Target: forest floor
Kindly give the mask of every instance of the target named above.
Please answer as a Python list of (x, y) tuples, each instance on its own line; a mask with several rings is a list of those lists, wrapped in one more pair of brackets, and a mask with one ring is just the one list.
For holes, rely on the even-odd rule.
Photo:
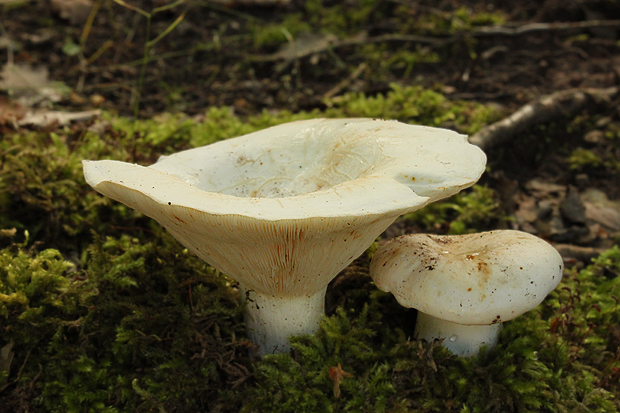
[[(552, 243), (561, 252), (567, 267), (580, 271), (602, 252), (620, 243), (620, 91), (620, 4), (610, 0), (415, 1), (411, 0), (216, 0), (190, 1), (52, 0), (48, 1), (0, 0), (0, 136), (45, 136), (46, 143), (61, 135), (63, 144), (72, 145), (93, 131), (108, 142), (131, 133), (146, 139), (137, 126), (118, 127), (119, 120), (141, 122), (209, 124), (211, 108), (227, 108), (222, 125), (291, 116), (379, 116), (456, 130), (473, 136), (514, 113), (523, 113), (522, 121), (508, 122), (504, 137), (487, 144), (488, 170), (476, 187), (462, 196), (398, 220), (383, 236), (383, 240), (410, 232), (458, 233), (509, 228), (530, 232)], [(328, 295), (328, 313), (332, 315), (351, 284), (358, 281), (357, 265), (368, 265), (364, 256), (336, 279)], [(64, 238), (50, 236), (50, 230), (33, 225), (38, 249), (55, 248), (76, 264), (84, 251), (78, 243), (63, 251)], [(36, 400), (42, 390), (19, 385), (0, 395), (18, 412), (46, 404)], [(132, 158), (144, 164), (157, 159), (157, 150), (186, 149), (190, 142), (172, 134), (163, 145)], [(29, 205), (28, 191), (6, 190), (17, 181), (6, 178), (1, 191), (17, 206)], [(1, 211), (7, 218), (1, 223), (28, 229), (14, 212)], [(133, 387), (153, 410), (167, 404), (151, 400), (137, 385)], [(529, 104), (545, 116), (528, 118), (520, 109)], [(7, 154), (15, 148), (3, 148), (2, 169)], [(231, 375), (246, 380), (250, 372)], [(122, 233), (122, 225), (112, 235)]]
[[(529, 102), (562, 90), (616, 87), (620, 73), (618, 34), (620, 9), (611, 1), (562, 2), (546, 1), (477, 2), (371, 1), (348, 2), (241, 0), (172, 3), (164, 1), (133, 3), (86, 0), (56, 0), (49, 2), (7, 2), (3, 7), (3, 34), (6, 62), (2, 87), (7, 93), (0, 104), (0, 124), (10, 128), (12, 118), (26, 125), (31, 115), (35, 124), (47, 123), (42, 114), (50, 108), (78, 112), (100, 109), (126, 116), (152, 117), (163, 112), (184, 113), (199, 120), (207, 108), (228, 106), (240, 117), (281, 110), (323, 110), (348, 92), (375, 96), (387, 93), (392, 85), (417, 86), (437, 91), (450, 101), (476, 101), (507, 115)], [(541, 199), (553, 194), (569, 202), (589, 203), (589, 215), (599, 212), (592, 204), (617, 205), (620, 198), (617, 93), (602, 102), (594, 100), (564, 118), (565, 124), (548, 131), (548, 123), (531, 125), (488, 154), (493, 171), (485, 180), (494, 180), (507, 214), (517, 218), (515, 225), (562, 242), (590, 246), (600, 229), (568, 231), (559, 220), (554, 228), (535, 230), (533, 224)], [(583, 216), (567, 218), (570, 225), (586, 225)], [(620, 217), (614, 214), (611, 231), (620, 231)], [(449, 118), (437, 126), (459, 129)], [(573, 195), (565, 197), (574, 186), (585, 199)]]

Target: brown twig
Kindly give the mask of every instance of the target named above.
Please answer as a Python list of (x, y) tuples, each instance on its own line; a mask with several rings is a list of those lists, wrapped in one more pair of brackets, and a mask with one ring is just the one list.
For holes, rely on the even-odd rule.
[(334, 36), (327, 36), (320, 42), (317, 41), (312, 47), (308, 47), (292, 52), (287, 49), (268, 55), (255, 55), (247, 56), (247, 58), (253, 61), (268, 62), (272, 61), (285, 60), (301, 59), (314, 54), (345, 47), (362, 45), (370, 43), (393, 42), (406, 42), (439, 46), (444, 45), (457, 40), (457, 37), (444, 38), (413, 35), (389, 34), (381, 35), (373, 37), (368, 37), (365, 31), (354, 36), (344, 39), (338, 39)]
[(323, 99), (330, 99), (344, 90), (356, 79), (358, 78), (367, 67), (367, 63), (363, 62), (351, 73), (351, 75), (340, 82), (334, 87), (324, 94)]
[(547, 122), (563, 116), (571, 116), (589, 104), (598, 104), (611, 101), (618, 95), (620, 90), (617, 86), (604, 89), (573, 89), (554, 93), (527, 104), (508, 117), (484, 128), (470, 137), (470, 142), (484, 150), (497, 146), (508, 141), (520, 132), (534, 125)]
[(23, 118), (18, 121), (18, 125), (33, 125), (44, 126), (56, 122), (62, 126), (71, 122), (90, 120), (94, 116), (99, 116), (102, 112), (98, 110), (91, 110), (74, 113), (55, 111), (48, 111), (28, 112)]
[(554, 246), (558, 251), (563, 258), (570, 258), (578, 260), (583, 262), (588, 263), (594, 258), (600, 255), (606, 248), (583, 247), (570, 244), (555, 244)]
[(429, 36), (398, 34), (387, 34), (370, 37), (364, 32), (345, 39), (338, 39), (331, 37), (321, 44), (317, 44), (316, 47), (306, 49), (293, 54), (289, 51), (281, 51), (268, 55), (248, 56), (249, 60), (264, 62), (283, 60), (301, 59), (310, 55), (347, 46), (356, 46), (371, 43), (394, 42), (404, 42), (436, 46), (444, 46), (455, 42), (467, 35), (477, 37), (501, 35), (502, 36), (515, 36), (546, 31), (562, 31), (609, 27), (620, 27), (620, 20), (589, 20), (591, 21), (573, 22), (517, 24), (506, 26), (488, 26), (462, 31), (455, 35), (443, 37), (439, 36), (435, 37)]
[(536, 23), (508, 26), (487, 26), (476, 29), (470, 34), (476, 37), (492, 35), (499, 35), (512, 36), (544, 31), (555, 31), (580, 30), (593, 28), (614, 27), (620, 27), (620, 20), (587, 20), (589, 21), (573, 22)]
[(276, 6), (288, 6), (291, 2), (291, 0), (211, 0), (211, 2), (225, 7), (234, 7), (257, 6), (271, 7)]

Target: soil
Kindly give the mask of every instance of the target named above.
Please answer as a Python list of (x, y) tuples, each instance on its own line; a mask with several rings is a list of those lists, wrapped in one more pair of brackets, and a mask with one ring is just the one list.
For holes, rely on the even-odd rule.
[[(299, 59), (273, 58), (278, 45), (256, 46), (254, 25), (267, 27), (294, 13), (309, 14), (301, 0), (286, 5), (264, 6), (265, 0), (243, 1), (229, 0), (230, 8), (214, 2), (194, 2), (152, 15), (151, 38), (165, 31), (183, 10), (187, 11), (179, 25), (151, 48), (144, 80), (139, 116), (148, 117), (160, 112), (181, 110), (189, 114), (201, 113), (209, 106), (232, 106), (240, 114), (251, 114), (264, 110), (321, 108), (323, 96), (344, 80), (363, 60), (359, 45), (327, 48)], [(618, 60), (617, 26), (571, 30), (544, 30), (522, 35), (472, 35), (465, 31), (456, 34), (457, 40), (436, 46), (424, 44), (440, 56), (439, 62), (416, 64), (404, 77), (403, 67), (393, 67), (377, 76), (369, 68), (340, 92), (355, 91), (375, 94), (388, 90), (391, 82), (431, 87), (440, 83), (451, 98), (493, 102), (513, 109), (539, 96), (559, 90), (578, 87), (604, 87), (616, 84)], [(77, 0), (55, 0), (50, 2), (30, 2), (15, 8), (4, 6), (2, 21), (9, 39), (17, 44), (13, 59), (14, 63), (48, 68), (51, 79), (65, 82), (75, 94), (63, 104), (77, 109), (99, 103), (100, 107), (129, 115), (133, 113), (132, 98), (140, 74), (146, 36), (146, 17), (109, 0), (102, 3), (89, 30), (84, 30), (88, 14), (75, 5), (84, 3)], [(449, 20), (460, 7), (475, 13), (503, 13), (509, 25), (620, 19), (620, 7), (608, 1), (563, 2), (559, 0), (491, 2), (461, 1), (383, 1), (376, 3), (382, 19), (369, 19), (360, 29), (370, 38), (409, 29), (403, 26), (404, 17), (395, 14), (406, 10), (408, 19), (435, 18)], [(389, 42), (384, 46), (387, 54), (418, 46), (411, 42)], [(451, 35), (433, 27), (419, 30), (420, 34), (446, 40)], [(164, 6), (170, 2), (160, 1), (131, 3), (146, 10)], [(338, 34), (343, 39), (359, 36), (359, 30), (354, 34)], [(84, 37), (83, 53), (77, 52)], [(324, 8), (337, 3), (325, 1)]]

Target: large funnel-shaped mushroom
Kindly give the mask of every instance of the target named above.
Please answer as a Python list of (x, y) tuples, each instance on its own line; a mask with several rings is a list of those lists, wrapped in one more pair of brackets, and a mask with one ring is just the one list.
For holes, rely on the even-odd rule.
[(315, 332), (323, 310), (325, 289), (336, 274), (363, 252), (398, 216), (455, 193), (477, 181), (485, 166), (485, 153), (468, 143), (465, 136), (447, 130), (408, 125), (393, 121), (361, 119), (317, 119), (290, 123), (165, 157), (148, 167), (114, 161), (83, 161), (86, 181), (99, 192), (153, 217), (189, 249), (220, 271), (237, 280), (245, 290), (248, 301), (246, 320), (251, 336), (263, 354), (288, 350), (290, 336)]

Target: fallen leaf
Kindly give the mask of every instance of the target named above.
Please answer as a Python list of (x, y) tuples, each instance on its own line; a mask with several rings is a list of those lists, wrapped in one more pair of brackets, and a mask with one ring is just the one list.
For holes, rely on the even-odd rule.
[(102, 96), (98, 94), (90, 95), (88, 99), (90, 104), (96, 107), (97, 107), (102, 104), (105, 100), (106, 99)]
[(0, 98), (0, 126), (8, 125), (17, 128), (17, 122), (25, 116), (26, 110), (22, 106), (15, 102), (8, 101), (4, 98)]
[(78, 104), (80, 105), (85, 103), (86, 101), (87, 100), (76, 93), (72, 91), (69, 96), (72, 103)]
[(17, 232), (16, 228), (12, 228), (10, 229), (0, 229), (0, 236), (13, 237), (16, 233)]
[(567, 189), (566, 186), (556, 184), (537, 179), (529, 180), (525, 185), (526, 189), (531, 193), (539, 198), (547, 196), (564, 195)]
[(93, 6), (93, 0), (51, 0), (52, 7), (59, 15), (63, 19), (68, 20), (71, 24), (80, 26), (85, 23)]
[(282, 6), (290, 4), (292, 0), (212, 0), (212, 2), (226, 7), (233, 7), (256, 6), (265, 6), (269, 7), (276, 6)]
[(8, 92), (11, 97), (25, 107), (31, 107), (44, 101), (58, 102), (69, 92), (69, 88), (65, 86), (63, 82), (53, 82), (48, 79), (49, 75), (47, 68), (41, 67), (34, 69), (27, 65), (15, 64), (6, 64), (0, 73), (2, 80), (0, 80), (0, 90), (4, 90)]
[(20, 38), (24, 41), (29, 43), (33, 45), (40, 45), (48, 43), (52, 41), (57, 34), (53, 29), (47, 28), (42, 28), (37, 30), (33, 33), (20, 33)]
[(7, 36), (0, 36), (0, 48), (3, 49), (10, 49), (15, 52), (15, 51), (19, 51), (21, 49), (21, 45)]
[(298, 38), (284, 45), (273, 57), (286, 60), (292, 60), (315, 53), (325, 51), (329, 46), (331, 44), (337, 41), (337, 37), (331, 34), (313, 33), (302, 33)]

